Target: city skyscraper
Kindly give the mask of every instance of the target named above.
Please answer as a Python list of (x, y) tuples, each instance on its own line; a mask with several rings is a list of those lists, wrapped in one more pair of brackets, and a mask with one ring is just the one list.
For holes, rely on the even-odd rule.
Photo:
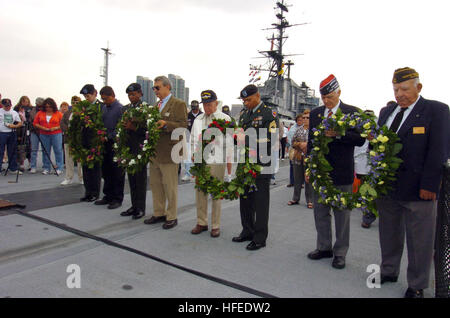
[(175, 97), (180, 99), (186, 102), (187, 105), (189, 105), (189, 88), (186, 88), (185, 84), (185, 80), (183, 79), (179, 76), (173, 74), (169, 74), (168, 77), (171, 82), (173, 86), (172, 89), (172, 93)]
[[(189, 105), (189, 88), (185, 86), (185, 81), (179, 76), (173, 74), (169, 74), (168, 77), (173, 86), (171, 91), (173, 96), (182, 100), (186, 102), (187, 105)], [(154, 86), (154, 82), (147, 77), (137, 76), (136, 82), (141, 85), (143, 94), (143, 101), (144, 101), (151, 105), (156, 105), (157, 101), (157, 98), (153, 91), (152, 87)]]
[(156, 105), (156, 100), (157, 100), (156, 96), (153, 91), (152, 86), (153, 88), (153, 81), (146, 77), (141, 76), (137, 76), (137, 80), (136, 82), (141, 85), (143, 94), (143, 101), (144, 101), (151, 105)]

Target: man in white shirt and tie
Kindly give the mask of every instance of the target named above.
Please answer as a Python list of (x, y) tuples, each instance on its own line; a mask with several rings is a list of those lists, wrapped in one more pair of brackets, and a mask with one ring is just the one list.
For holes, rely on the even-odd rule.
[(403, 161), (397, 172), (397, 179), (392, 185), (393, 189), (388, 195), (377, 200), (377, 205), (380, 217), (379, 224), (381, 252), (382, 256), (381, 271), (381, 283), (392, 282), (397, 282), (400, 270), (401, 259), (403, 254), (405, 235), (408, 252), (408, 263), (407, 276), (408, 288), (405, 294), (405, 298), (423, 298), (423, 290), (429, 287), (430, 273), (434, 249), (437, 208), (437, 196), (440, 190), (444, 164), (448, 158), (449, 130), (450, 115), (448, 106), (442, 103), (425, 99), (420, 95), (422, 88), (418, 73), (414, 69), (406, 67), (396, 70), (394, 74), (393, 83), (394, 92), (397, 104), (383, 108), (378, 122), (380, 126), (385, 125), (398, 134), (403, 147), (402, 151), (397, 155)]

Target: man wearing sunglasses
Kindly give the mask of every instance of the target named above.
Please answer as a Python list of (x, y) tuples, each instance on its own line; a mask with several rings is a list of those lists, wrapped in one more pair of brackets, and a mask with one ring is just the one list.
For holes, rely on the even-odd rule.
[(179, 164), (175, 163), (172, 157), (172, 148), (182, 140), (181, 136), (178, 140), (172, 140), (172, 132), (178, 128), (187, 128), (187, 107), (185, 102), (171, 95), (172, 84), (166, 76), (159, 76), (154, 80), (155, 84), (153, 90), (159, 100), (157, 107), (159, 108), (162, 118), (157, 124), (160, 131), (160, 139), (156, 147), (156, 156), (150, 164), (150, 182), (152, 193), (154, 213), (152, 217), (143, 223), (150, 225), (160, 223), (164, 223), (162, 228), (168, 230), (178, 225), (177, 218), (178, 172)]

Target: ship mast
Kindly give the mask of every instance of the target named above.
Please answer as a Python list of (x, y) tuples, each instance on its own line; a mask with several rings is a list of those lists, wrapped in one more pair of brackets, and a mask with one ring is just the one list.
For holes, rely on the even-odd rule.
[(272, 24), (273, 28), (264, 29), (264, 31), (271, 30), (277, 30), (277, 35), (273, 34), (272, 37), (267, 39), (271, 44), (271, 49), (268, 51), (258, 51), (264, 58), (269, 60), (269, 67), (266, 67), (250, 65), (250, 70), (260, 72), (269, 72), (269, 79), (274, 78), (283, 79), (285, 75), (284, 67), (288, 65), (288, 75), (290, 75), (290, 67), (295, 64), (290, 60), (285, 65), (284, 61), (285, 57), (299, 55), (301, 54), (293, 54), (285, 55), (283, 51), (283, 46), (288, 38), (286, 35), (286, 29), (296, 26), (308, 24), (309, 23), (295, 24), (292, 25), (286, 20), (285, 13), (289, 12), (288, 8), (292, 5), (287, 5), (284, 0), (276, 2), (276, 8), (275, 6), (277, 22)]

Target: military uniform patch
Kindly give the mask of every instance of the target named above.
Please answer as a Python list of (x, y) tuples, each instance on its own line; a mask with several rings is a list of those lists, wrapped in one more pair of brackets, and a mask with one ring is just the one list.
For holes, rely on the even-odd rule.
[(277, 125), (276, 121), (272, 121), (270, 124), (269, 128), (269, 132), (272, 133), (276, 133)]

